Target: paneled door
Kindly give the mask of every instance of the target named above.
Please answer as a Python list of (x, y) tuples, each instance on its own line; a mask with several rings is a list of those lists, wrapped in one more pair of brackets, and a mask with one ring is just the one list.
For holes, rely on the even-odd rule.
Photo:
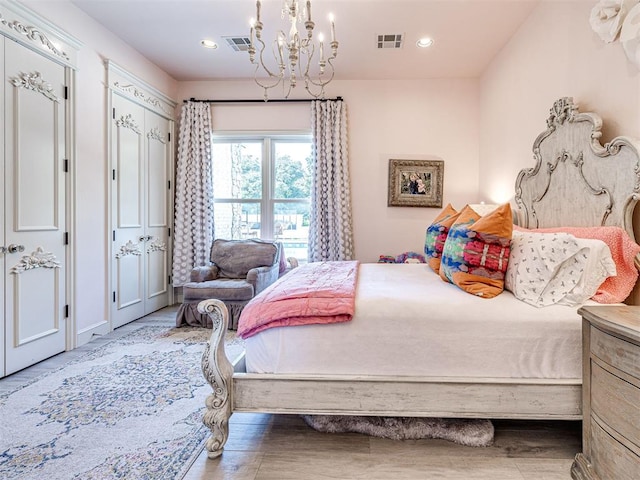
[(4, 306), (5, 328), (5, 375), (12, 373), (65, 350), (66, 344), (66, 258), (67, 252), (65, 206), (66, 191), (65, 170), (65, 119), (67, 106), (65, 80), (65, 67), (9, 40), (4, 40), (4, 125), (5, 129), (4, 168), (4, 267), (5, 301)]
[[(4, 243), (5, 237), (4, 231), (5, 229), (5, 215), (3, 202), (4, 194), (0, 198), (0, 305), (5, 315), (5, 321), (0, 324), (0, 378), (6, 376), (5, 367), (5, 362), (6, 326), (6, 311), (4, 311), (5, 271), (5, 259), (6, 247)], [(4, 73), (4, 45), (6, 40), (4, 36), (0, 36), (0, 78), (6, 79)], [(0, 90), (0, 112), (3, 112), (0, 116), (0, 132), (4, 132), (4, 118), (5, 114), (4, 99), (4, 90)], [(4, 139), (4, 134), (0, 134), (0, 166), (4, 166), (4, 158), (3, 154), (5, 150)], [(4, 179), (0, 174), (0, 185), (4, 190)]]
[(146, 159), (145, 163), (146, 181), (145, 236), (145, 260), (146, 264), (145, 285), (145, 314), (149, 313), (168, 305), (169, 283), (168, 261), (169, 263), (168, 240), (170, 220), (168, 195), (170, 191), (169, 166), (172, 156), (169, 139), (170, 125), (167, 119), (147, 110), (145, 114), (145, 125)]
[(112, 97), (113, 115), (111, 136), (112, 140), (112, 220), (113, 228), (112, 235), (113, 249), (112, 268), (113, 290), (112, 328), (118, 327), (167, 305), (169, 296), (168, 262), (169, 194), (169, 162), (171, 157), (168, 120), (115, 93)]

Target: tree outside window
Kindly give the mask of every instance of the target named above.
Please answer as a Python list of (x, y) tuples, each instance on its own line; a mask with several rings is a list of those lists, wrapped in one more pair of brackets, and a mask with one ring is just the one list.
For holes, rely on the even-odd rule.
[(215, 137), (213, 145), (213, 171), (215, 230), (216, 238), (238, 239), (249, 238), (275, 239), (281, 241), (286, 255), (296, 257), (299, 261), (306, 262), (307, 254), (311, 176), (311, 141), (309, 136), (266, 136), (262, 137)]

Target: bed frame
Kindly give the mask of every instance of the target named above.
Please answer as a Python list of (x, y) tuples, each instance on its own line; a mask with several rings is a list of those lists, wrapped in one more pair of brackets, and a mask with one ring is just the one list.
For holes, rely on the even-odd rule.
[[(202, 421), (213, 433), (205, 445), (210, 459), (221, 454), (228, 436), (228, 420), (233, 412), (257, 412), (287, 414), (314, 414), (513, 419), (581, 419), (581, 379), (566, 380), (479, 378), (255, 374), (246, 372), (243, 355), (231, 363), (225, 354), (224, 337), (230, 319), (223, 302), (216, 300), (205, 300), (198, 307), (201, 313), (206, 313), (212, 318), (213, 332), (202, 359), (202, 370), (213, 391), (206, 400), (207, 410)], [(600, 142), (602, 121), (595, 113), (580, 113), (571, 98), (560, 98), (551, 108), (546, 131), (539, 135), (533, 145), (535, 167), (520, 171), (516, 183), (517, 220), (520, 225), (528, 228), (611, 225), (622, 226), (633, 239), (632, 215), (640, 193), (639, 145), (624, 137), (618, 137), (603, 146)]]

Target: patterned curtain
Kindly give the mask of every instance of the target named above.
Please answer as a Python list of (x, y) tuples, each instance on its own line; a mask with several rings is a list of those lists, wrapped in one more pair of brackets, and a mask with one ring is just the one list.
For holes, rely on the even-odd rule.
[(188, 102), (182, 106), (180, 125), (176, 179), (175, 224), (173, 262), (173, 286), (180, 286), (189, 281), (190, 272), (192, 267), (207, 264), (214, 235), (213, 196), (211, 153), (211, 116), (209, 104), (201, 102)]
[(313, 166), (308, 256), (309, 262), (320, 261), (347, 260), (353, 259), (353, 238), (347, 144), (346, 106), (342, 100), (330, 101), (311, 101), (312, 129), (312, 144)]

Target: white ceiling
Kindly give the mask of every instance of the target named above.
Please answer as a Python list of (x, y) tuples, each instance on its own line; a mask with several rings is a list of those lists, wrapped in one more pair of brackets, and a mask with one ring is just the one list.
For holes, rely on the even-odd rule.
[[(402, 79), (452, 77), (478, 77), (541, 0), (312, 0), (312, 12), (317, 31), (329, 37), (328, 13), (335, 15), (336, 38), (340, 44), (336, 61), (336, 79)], [(223, 41), (222, 36), (249, 36), (249, 18), (256, 16), (255, 0), (71, 0), (74, 4), (156, 64), (178, 81), (252, 78), (253, 70), (246, 52), (236, 52)], [(287, 22), (280, 17), (282, 0), (262, 0), (263, 39), (274, 39), (276, 29), (288, 30)], [(405, 44), (401, 50), (376, 49), (377, 34), (405, 34)], [(414, 44), (423, 35), (432, 37), (435, 43), (430, 49), (418, 49)], [(213, 39), (219, 46), (215, 51), (199, 46), (203, 38)]]

